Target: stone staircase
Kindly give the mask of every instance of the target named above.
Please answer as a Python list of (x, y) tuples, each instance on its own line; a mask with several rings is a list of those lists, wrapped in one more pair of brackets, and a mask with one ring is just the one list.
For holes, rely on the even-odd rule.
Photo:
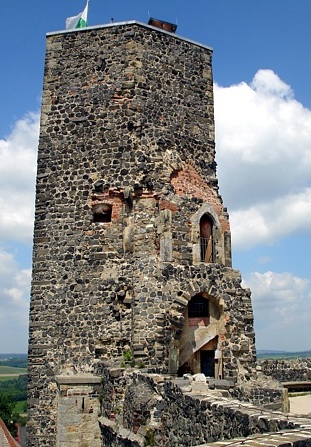
[(196, 382), (185, 378), (176, 378), (171, 381), (180, 388), (183, 394), (200, 401), (210, 402), (213, 408), (220, 407), (230, 409), (235, 409), (237, 414), (245, 416), (250, 419), (257, 420), (265, 427), (276, 425), (278, 421), (283, 425), (291, 425), (292, 429), (273, 431), (269, 431), (263, 434), (259, 433), (242, 438), (233, 438), (199, 445), (196, 447), (299, 447), (311, 447), (311, 422), (310, 413), (307, 415), (310, 403), (310, 395), (302, 397), (306, 400), (292, 409), (292, 413), (284, 413), (277, 411), (269, 411), (246, 402), (242, 402), (231, 398), (226, 397), (226, 390), (233, 384), (224, 380), (213, 380), (209, 381), (213, 386), (214, 390), (209, 390), (208, 384), (203, 382)]
[(195, 339), (187, 342), (180, 347), (179, 360), (180, 365), (183, 365), (191, 356), (193, 354), (200, 349), (211, 340), (216, 337), (217, 333), (217, 329), (215, 325), (209, 325), (211, 326), (199, 328), (196, 330)]

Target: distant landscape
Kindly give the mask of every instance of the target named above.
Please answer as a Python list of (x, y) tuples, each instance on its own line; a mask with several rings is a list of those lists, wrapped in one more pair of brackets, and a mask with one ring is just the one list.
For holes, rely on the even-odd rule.
[(27, 414), (26, 415), (27, 407), (26, 403), (27, 397), (27, 354), (14, 354), (0, 354), (0, 416), (10, 431), (12, 435), (16, 435), (16, 424), (25, 425)]
[(257, 350), (257, 358), (260, 359), (289, 359), (306, 358), (310, 358), (311, 356), (311, 350), (304, 351), (290, 352), (283, 351), (265, 350)]

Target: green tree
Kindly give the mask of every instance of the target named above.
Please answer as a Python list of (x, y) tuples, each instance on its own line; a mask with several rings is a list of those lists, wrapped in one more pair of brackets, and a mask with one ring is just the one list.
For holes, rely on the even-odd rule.
[(1, 418), (4, 422), (9, 430), (12, 434), (15, 434), (16, 428), (15, 429), (16, 416), (17, 416), (14, 412), (15, 403), (11, 397), (11, 396), (5, 393), (0, 393), (0, 416)]

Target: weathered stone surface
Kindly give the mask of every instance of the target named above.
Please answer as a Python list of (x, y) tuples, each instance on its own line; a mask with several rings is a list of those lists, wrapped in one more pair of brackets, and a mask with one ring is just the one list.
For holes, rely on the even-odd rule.
[(287, 382), (294, 381), (292, 382), (307, 381), (311, 381), (311, 358), (303, 358), (299, 359), (293, 359), (289, 360), (281, 359), (272, 359), (258, 360), (258, 365), (263, 373), (267, 376), (269, 376), (278, 381), (283, 382)]
[[(268, 439), (274, 447), (292, 445), (307, 447), (311, 441), (311, 430), (310, 419), (302, 418), (271, 411), (247, 402), (225, 397), (218, 391), (211, 391), (199, 392), (195, 389), (191, 389), (193, 384), (201, 382), (190, 381), (190, 378), (159, 381), (155, 382), (152, 375), (136, 373), (128, 374), (113, 381), (108, 369), (102, 369), (101, 374), (105, 376), (105, 392), (108, 399), (103, 403), (102, 410), (106, 419), (101, 421), (102, 432), (104, 445), (116, 447), (127, 445), (131, 447), (136, 447), (138, 440), (127, 444), (128, 434), (120, 440), (120, 428), (124, 425), (126, 429), (141, 435), (144, 439), (146, 445), (177, 447), (217, 445), (224, 446), (234, 444), (240, 445), (237, 438), (243, 438), (243, 444), (250, 446), (263, 446)], [(114, 425), (112, 429), (109, 419), (113, 407), (118, 406), (120, 410), (119, 415), (114, 418)], [(291, 439), (294, 444), (287, 444)], [(153, 443), (147, 443), (151, 438)], [(261, 435), (269, 432), (268, 436)]]
[[(56, 377), (93, 374), (99, 363), (116, 367), (135, 366), (151, 372), (181, 374), (189, 368), (194, 374), (209, 369), (208, 375), (241, 382), (254, 376), (255, 345), (250, 291), (242, 288), (240, 273), (231, 267), (231, 254), (229, 217), (218, 191), (215, 154), (211, 49), (165, 32), (135, 22), (48, 35), (47, 41), (37, 173), (32, 292), (30, 308), (29, 375), (29, 447), (48, 447), (69, 443), (69, 436), (78, 428), (70, 420), (70, 414), (78, 410), (72, 396), (68, 397), (65, 383), (57, 383)], [(190, 318), (188, 314), (189, 303), (196, 295), (208, 302), (209, 314), (206, 318)], [(79, 416), (85, 434), (94, 428), (94, 413), (83, 412)], [(202, 216), (207, 216), (211, 231), (209, 238), (202, 237)], [(85, 439), (79, 443), (74, 436), (75, 447), (90, 447), (92, 441)], [(98, 398), (97, 383), (88, 392), (88, 399)], [(217, 360), (213, 357), (217, 348), (221, 355)], [(68, 419), (59, 417), (68, 409)], [(201, 249), (205, 242), (209, 249)]]

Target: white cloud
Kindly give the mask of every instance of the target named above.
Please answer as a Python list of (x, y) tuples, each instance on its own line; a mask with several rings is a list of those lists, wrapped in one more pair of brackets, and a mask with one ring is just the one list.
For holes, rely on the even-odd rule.
[[(270, 70), (258, 70), (250, 86), (244, 83), (225, 88), (215, 85), (216, 146), (220, 189), (231, 217), (233, 240), (235, 247), (255, 245), (307, 227), (310, 221), (310, 179), (311, 157), (310, 145), (311, 125), (311, 112), (294, 99), (291, 88)], [(282, 221), (283, 225), (277, 229), (274, 222), (277, 217), (278, 224)]]
[[(0, 245), (10, 244), (11, 248), (16, 244), (25, 242), (29, 244), (29, 267), (31, 260), (31, 245), (33, 227), (35, 181), (39, 123), (39, 114), (29, 113), (26, 117), (16, 122), (10, 134), (4, 139), (0, 139)], [(13, 248), (15, 255), (0, 247), (0, 326), (1, 330), (0, 343), (0, 352), (26, 352), (28, 339), (28, 314), (31, 273), (31, 269), (21, 269), (16, 258), (20, 249)]]
[(5, 139), (0, 139), (0, 238), (0, 242), (6, 240), (25, 241), (30, 242), (32, 237), (33, 220), (34, 212), (34, 197), (36, 166), (36, 157), (38, 141), (39, 123), (39, 115), (34, 113), (29, 113), (26, 117), (16, 122), (10, 135)]
[(296, 194), (291, 194), (263, 203), (258, 203), (248, 208), (233, 211), (230, 215), (231, 224), (233, 236), (232, 237), (235, 246), (241, 248), (247, 248), (257, 244), (270, 243), (277, 239), (302, 230), (307, 230), (310, 228), (311, 208), (311, 186)]
[(261, 69), (256, 73), (254, 77), (251, 85), (255, 91), (265, 94), (269, 95), (275, 95), (282, 98), (288, 99), (292, 99), (294, 95), (291, 87), (281, 80), (272, 70), (266, 69), (267, 70)]
[(26, 352), (28, 339), (28, 314), (30, 289), (31, 269), (20, 269), (16, 260), (13, 255), (3, 250), (0, 250), (0, 326), (1, 330), (0, 345), (0, 352)]
[(256, 337), (260, 344), (257, 348), (261, 349), (269, 347), (275, 349), (294, 351), (298, 351), (310, 349), (311, 333), (311, 281), (306, 279), (295, 276), (290, 273), (277, 273), (269, 271), (262, 274), (257, 272), (251, 274), (244, 278), (243, 282), (243, 286), (251, 288), (255, 321), (255, 327)]

